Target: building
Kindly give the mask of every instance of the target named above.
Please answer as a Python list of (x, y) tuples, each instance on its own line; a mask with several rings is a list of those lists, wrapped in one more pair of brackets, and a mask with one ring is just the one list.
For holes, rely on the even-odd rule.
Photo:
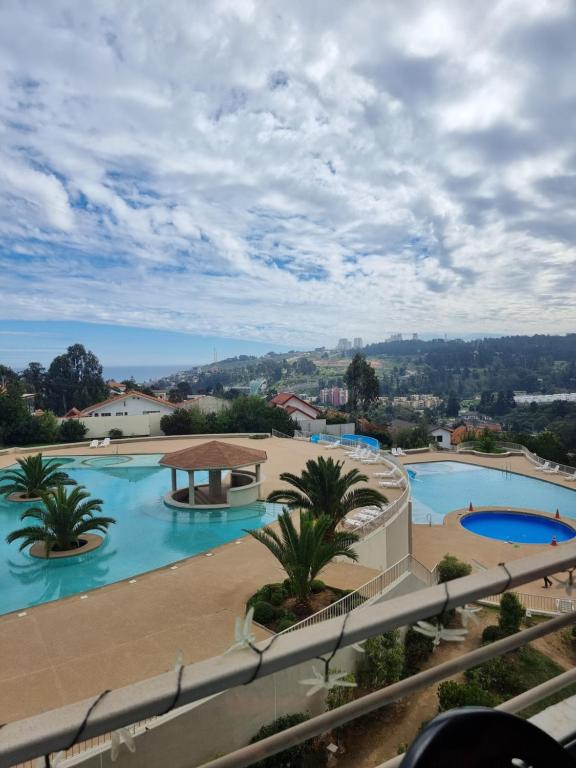
[(126, 385), (113, 379), (108, 379), (105, 383), (108, 388), (109, 392), (111, 396), (118, 394), (122, 394), (126, 392)]
[(364, 346), (363, 343), (363, 339), (360, 337), (355, 337), (353, 341), (353, 348), (356, 349), (360, 349)]
[(82, 410), (79, 414), (81, 418), (91, 417), (136, 416), (158, 413), (164, 415), (173, 413), (180, 405), (167, 402), (137, 391), (129, 390), (123, 394), (117, 395)]
[(347, 404), (348, 400), (348, 389), (340, 387), (333, 387), (331, 388), (324, 388), (320, 390), (318, 400), (321, 404), (334, 406), (338, 407)]
[(514, 393), (514, 400), (517, 405), (526, 405), (532, 403), (532, 402), (540, 404), (549, 403), (557, 401), (576, 402), (576, 393), (535, 394)]
[(387, 341), (393, 342), (402, 341), (403, 337), (402, 333), (393, 333), (395, 334), (391, 334)]
[(412, 339), (413, 341), (417, 341), (419, 338), (418, 333), (413, 333), (412, 335)]
[(281, 408), (287, 412), (295, 421), (302, 422), (307, 422), (318, 418), (319, 412), (317, 408), (293, 393), (282, 392), (275, 396), (270, 402), (272, 406)]
[(439, 448), (450, 449), (452, 446), (452, 436), (454, 431), (452, 428), (441, 426), (437, 426), (435, 427), (431, 427), (428, 431), (431, 443), (436, 443)]
[(336, 350), (340, 352), (345, 352), (350, 350), (352, 347), (351, 342), (346, 338), (341, 338), (338, 342)]

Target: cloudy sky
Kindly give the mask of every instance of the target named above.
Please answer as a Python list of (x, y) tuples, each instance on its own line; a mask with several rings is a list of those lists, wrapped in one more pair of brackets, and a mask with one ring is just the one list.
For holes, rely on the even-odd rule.
[(0, 315), (15, 333), (21, 320), (83, 322), (135, 327), (300, 347), (334, 343), (340, 335), (378, 341), (393, 331), (455, 334), (571, 331), (575, 330), (576, 246), (576, 5), (568, 0), (436, 1), (334, 0), (124, 0), (4, 0), (0, 6)]

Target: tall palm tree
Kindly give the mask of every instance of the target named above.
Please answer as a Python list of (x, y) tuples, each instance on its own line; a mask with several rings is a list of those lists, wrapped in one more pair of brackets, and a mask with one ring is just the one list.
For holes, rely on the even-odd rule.
[(331, 519), (325, 516), (314, 518), (310, 512), (300, 512), (300, 530), (297, 531), (289, 511), (285, 509), (278, 518), (280, 533), (268, 526), (261, 529), (246, 531), (254, 538), (266, 546), (283, 567), (290, 582), (292, 593), (297, 598), (300, 612), (308, 613), (310, 609), (309, 597), (311, 590), (311, 583), (325, 566), (336, 556), (344, 556), (356, 561), (358, 557), (352, 546), (359, 538), (354, 534), (347, 532), (337, 532), (329, 539), (326, 534), (332, 523)]
[(290, 509), (300, 509), (309, 511), (314, 517), (327, 516), (331, 520), (326, 535), (332, 535), (338, 523), (352, 510), (365, 506), (386, 503), (387, 499), (382, 493), (369, 487), (353, 488), (356, 484), (368, 481), (368, 477), (354, 469), (342, 475), (343, 462), (320, 456), (317, 460), (308, 460), (300, 476), (287, 472), (280, 473), (280, 479), (295, 488), (271, 491), (266, 501), (285, 504)]
[(66, 473), (58, 470), (64, 464), (56, 459), (43, 460), (42, 453), (16, 460), (21, 469), (4, 472), (2, 478), (3, 483), (0, 487), (0, 493), (7, 495), (11, 493), (21, 493), (24, 498), (35, 498), (55, 487), (63, 485), (75, 485), (76, 481), (71, 478)]
[(99, 531), (105, 533), (110, 525), (117, 521), (113, 518), (94, 514), (101, 511), (102, 499), (91, 499), (83, 486), (75, 487), (69, 494), (63, 486), (59, 485), (53, 491), (41, 492), (43, 507), (33, 507), (26, 510), (21, 516), (21, 520), (32, 518), (38, 521), (38, 525), (30, 525), (12, 532), (5, 538), (9, 544), (21, 538), (20, 550), (37, 542), (45, 542), (47, 557), (52, 550), (65, 551), (78, 548), (81, 535), (93, 531)]

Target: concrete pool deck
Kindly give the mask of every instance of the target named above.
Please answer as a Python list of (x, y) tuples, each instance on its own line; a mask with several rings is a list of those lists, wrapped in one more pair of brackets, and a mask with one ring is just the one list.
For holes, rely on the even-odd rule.
[[(116, 688), (172, 669), (179, 649), (186, 664), (220, 654), (232, 644), (235, 617), (244, 614), (246, 599), (264, 583), (283, 580), (284, 575), (276, 561), (262, 545), (249, 537), (244, 537), (239, 544), (232, 542), (214, 549), (212, 557), (201, 554), (134, 578), (87, 592), (84, 600), (80, 594), (29, 608), (0, 617), (0, 722), (12, 721), (91, 696), (107, 688)], [(281, 471), (300, 472), (308, 458), (336, 453), (305, 442), (272, 438), (264, 440), (225, 438), (231, 442), (267, 450), (268, 456), (264, 493), (281, 486), (277, 478)], [(335, 587), (355, 589), (377, 575), (378, 571), (351, 563), (333, 563), (320, 576)], [(114, 455), (118, 446), (119, 453), (163, 453), (198, 444), (198, 440), (173, 439), (155, 442), (127, 443), (93, 451), (93, 455)], [(77, 448), (46, 452), (49, 456), (89, 454), (89, 449)], [(0, 467), (14, 463), (14, 457), (3, 455), (0, 459)], [(171, 480), (167, 471), (167, 488)]]
[[(212, 556), (197, 555), (167, 567), (121, 582), (78, 595), (27, 609), (0, 617), (0, 722), (12, 721), (94, 695), (105, 689), (119, 687), (171, 669), (180, 649), (186, 664), (221, 653), (231, 644), (235, 617), (243, 614), (246, 598), (264, 583), (283, 579), (281, 570), (267, 550), (248, 536), (239, 544), (232, 542), (215, 549)], [(447, 552), (488, 566), (548, 548), (539, 544), (513, 547), (503, 542), (484, 540), (459, 528), (413, 525), (413, 554), (430, 568)], [(379, 466), (365, 466), (346, 458), (344, 452), (305, 442), (275, 438), (263, 440), (221, 437), (231, 442), (268, 451), (262, 494), (281, 486), (277, 476), (284, 470), (298, 474), (308, 459), (322, 455), (345, 461), (346, 470), (357, 467), (368, 476), (370, 487), (379, 488), (373, 474)], [(513, 471), (573, 488), (558, 476), (544, 477), (523, 457), (485, 458), (438, 452), (404, 456), (403, 463), (453, 460)], [(196, 445), (200, 439), (174, 438), (155, 441), (114, 444), (105, 449), (63, 448), (45, 453), (52, 456), (164, 453)], [(355, 564), (337, 563), (327, 567), (321, 578), (340, 588), (357, 588), (378, 572)], [(565, 591), (558, 585), (544, 591), (539, 584), (522, 586), (522, 591), (562, 597)], [(0, 455), (0, 468), (15, 463), (15, 456)], [(383, 489), (391, 501), (399, 496), (399, 489)]]

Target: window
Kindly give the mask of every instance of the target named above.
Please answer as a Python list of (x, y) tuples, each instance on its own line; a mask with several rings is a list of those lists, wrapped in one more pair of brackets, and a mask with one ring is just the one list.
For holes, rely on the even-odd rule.
[(145, 414), (156, 413), (160, 413), (160, 411), (158, 410), (144, 410), (143, 412), (144, 416)]
[(112, 415), (111, 412), (107, 412), (105, 413), (104, 413), (99, 414), (103, 417), (108, 417)]
[(115, 415), (117, 416), (121, 416), (125, 415), (124, 412), (116, 412)]

